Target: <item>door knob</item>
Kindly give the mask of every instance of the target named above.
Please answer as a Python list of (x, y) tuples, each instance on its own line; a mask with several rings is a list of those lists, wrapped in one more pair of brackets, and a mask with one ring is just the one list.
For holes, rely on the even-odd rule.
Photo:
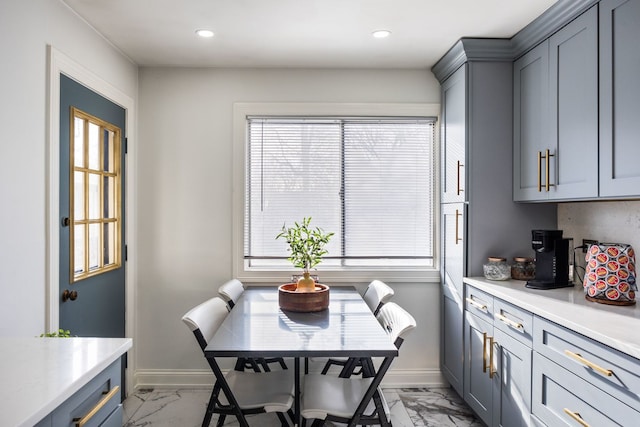
[(68, 217), (63, 217), (61, 220), (61, 225), (64, 227), (68, 227), (70, 224), (70, 218)]
[(76, 300), (78, 295), (77, 291), (73, 290), (74, 291), (70, 291), (67, 289), (65, 289), (62, 294), (62, 301), (65, 302), (68, 300), (74, 301)]

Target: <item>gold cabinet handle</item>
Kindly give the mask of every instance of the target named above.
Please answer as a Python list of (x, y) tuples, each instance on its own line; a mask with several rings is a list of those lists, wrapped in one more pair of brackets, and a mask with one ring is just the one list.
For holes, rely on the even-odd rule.
[(104, 397), (84, 416), (81, 418), (74, 418), (73, 421), (76, 427), (82, 427), (101, 409), (105, 406), (107, 402), (117, 394), (120, 389), (117, 385), (107, 392), (103, 392)]
[(461, 176), (460, 169), (465, 166), (458, 160), (457, 163), (457, 195), (459, 195), (464, 191), (461, 187)]
[(488, 360), (489, 366), (489, 377), (491, 380), (496, 373), (496, 369), (495, 371), (493, 362), (494, 352), (494, 344), (498, 344), (494, 341), (494, 337), (488, 337), (489, 339), (489, 362)]
[(542, 183), (541, 170), (541, 166), (542, 152), (538, 150), (537, 157), (537, 176), (538, 192), (542, 192)]
[(462, 241), (462, 238), (459, 237), (459, 217), (463, 216), (462, 215), (459, 211), (460, 210), (456, 209), (455, 214), (455, 244), (457, 245), (459, 241)]
[(579, 354), (573, 352), (569, 350), (565, 350), (565, 354), (570, 357), (574, 359), (588, 367), (606, 376), (613, 376), (613, 370), (603, 368), (596, 364), (586, 359)]
[(549, 149), (547, 149), (545, 154), (546, 162), (546, 190), (548, 193), (551, 185), (550, 182), (550, 157), (551, 157), (555, 156), (551, 154), (550, 153)]
[(576, 421), (582, 426), (585, 427), (590, 427), (590, 425), (585, 421), (584, 420), (579, 413), (575, 412), (572, 411), (567, 408), (564, 408), (564, 412)]
[(496, 312), (495, 315), (499, 320), (511, 327), (521, 332), (522, 332), (524, 327), (522, 323), (519, 323), (514, 321), (510, 319), (498, 312)]
[(476, 308), (482, 311), (487, 311), (487, 305), (484, 305), (477, 302), (471, 298), (470, 297), (466, 297), (466, 301), (471, 305)]
[(483, 364), (483, 373), (486, 373), (487, 367), (486, 347), (487, 336), (487, 332), (483, 332), (483, 346), (482, 350)]

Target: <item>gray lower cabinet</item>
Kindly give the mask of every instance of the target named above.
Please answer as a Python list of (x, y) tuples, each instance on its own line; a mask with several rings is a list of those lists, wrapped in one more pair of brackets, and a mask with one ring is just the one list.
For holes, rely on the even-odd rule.
[(531, 366), (532, 354), (531, 341), (533, 316), (527, 312), (467, 285), (465, 303), (465, 343), (464, 400), (488, 426), (510, 427), (531, 426)]
[(50, 414), (38, 423), (36, 427), (45, 427), (71, 426), (82, 425), (88, 427), (121, 427), (123, 422), (120, 387), (121, 387), (121, 362), (119, 358), (63, 403)]
[(638, 70), (640, 66), (640, 2), (636, 0), (603, 0), (599, 3), (600, 79), (600, 193), (601, 197), (624, 197), (640, 195), (640, 169), (637, 162), (640, 157), (640, 144), (637, 139), (640, 134), (640, 102), (640, 84), (638, 84)]
[(598, 197), (598, 7), (594, 6), (514, 62), (514, 201), (525, 201), (563, 200), (593, 198)]

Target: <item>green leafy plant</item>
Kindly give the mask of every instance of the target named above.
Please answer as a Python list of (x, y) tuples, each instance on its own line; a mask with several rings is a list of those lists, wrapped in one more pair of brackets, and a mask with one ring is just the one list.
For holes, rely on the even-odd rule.
[(59, 331), (40, 334), (40, 337), (51, 337), (66, 338), (70, 338), (71, 336), (70, 330), (59, 329)]
[(294, 226), (286, 228), (286, 224), (283, 225), (282, 230), (275, 239), (284, 238), (289, 246), (288, 250), (290, 253), (288, 260), (292, 262), (295, 267), (303, 269), (305, 273), (317, 265), (322, 261), (322, 256), (329, 252), (323, 248), (334, 234), (333, 232), (326, 233), (319, 227), (312, 228), (310, 224), (312, 217), (304, 217), (302, 223), (295, 222)]

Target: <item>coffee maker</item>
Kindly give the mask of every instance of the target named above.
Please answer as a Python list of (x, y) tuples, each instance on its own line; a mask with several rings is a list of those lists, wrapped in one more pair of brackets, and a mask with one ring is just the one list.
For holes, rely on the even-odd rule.
[(566, 287), (572, 287), (573, 283), (568, 280), (569, 272), (569, 239), (562, 238), (563, 230), (532, 230), (532, 247), (536, 253), (535, 256), (535, 278), (527, 282), (525, 286), (534, 289), (550, 289)]

